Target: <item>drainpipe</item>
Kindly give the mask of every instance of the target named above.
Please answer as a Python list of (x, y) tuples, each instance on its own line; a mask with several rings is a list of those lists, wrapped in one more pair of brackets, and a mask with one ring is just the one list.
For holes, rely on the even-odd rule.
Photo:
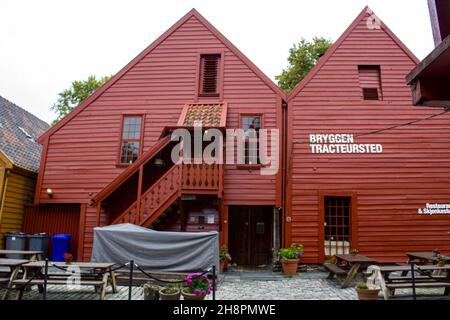
[(280, 270), (279, 255), (278, 255), (280, 247), (280, 218), (281, 208), (274, 208), (273, 211), (273, 246), (272, 271), (276, 272)]
[(8, 177), (11, 171), (5, 168), (3, 181), (0, 181), (0, 182), (2, 185), (0, 196), (0, 224), (1, 224), (3, 213), (4, 204), (6, 196), (6, 190), (8, 183)]
[(287, 156), (288, 158), (287, 149), (288, 143), (287, 139), (288, 121), (288, 103), (283, 100), (282, 103), (282, 204), (281, 213), (279, 218), (280, 224), (279, 229), (282, 237), (281, 245), (287, 245), (284, 244), (286, 237), (286, 229), (285, 225), (286, 223), (287, 205), (288, 207), (287, 198), (287, 191), (288, 177)]

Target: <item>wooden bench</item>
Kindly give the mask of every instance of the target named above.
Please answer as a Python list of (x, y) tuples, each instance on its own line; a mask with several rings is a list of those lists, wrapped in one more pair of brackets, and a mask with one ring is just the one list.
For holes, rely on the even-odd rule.
[[(432, 275), (433, 279), (425, 275), (416, 275), (415, 277), (415, 281), (417, 282), (441, 280), (446, 280), (447, 278), (447, 276), (439, 275)], [(412, 282), (412, 277), (410, 276), (389, 276), (389, 281), (403, 281)]]
[[(43, 285), (45, 280), (41, 279), (35, 279), (31, 280), (21, 279), (19, 280), (15, 280), (13, 283), (17, 285), (23, 285), (28, 283), (31, 285)], [(93, 286), (103, 285), (105, 283), (104, 282), (100, 280), (97, 281), (93, 280), (80, 280), (80, 285)], [(68, 283), (67, 279), (48, 279), (46, 284), (61, 285), (65, 285)]]
[[(419, 283), (415, 283), (415, 287), (418, 288), (441, 288), (450, 287), (450, 283), (444, 282), (423, 282)], [(412, 282), (407, 282), (409, 283), (390, 283), (386, 284), (386, 287), (390, 289), (406, 289), (413, 288), (413, 286)]]
[[(51, 279), (47, 279), (47, 284), (52, 285), (65, 285), (69, 284), (73, 285), (90, 286), (94, 286), (96, 293), (100, 288), (99, 295), (99, 299), (102, 300), (104, 299), (106, 287), (106, 283), (101, 280), (81, 280), (77, 283), (68, 283), (67, 279), (53, 279), (49, 278)], [(31, 280), (23, 279), (18, 280), (14, 280), (12, 284), (19, 286), (23, 285), (27, 285), (31, 286), (34, 285), (43, 286), (45, 281), (42, 279), (35, 279)], [(21, 287), (17, 296), (17, 299), (22, 299), (23, 293), (25, 287)]]
[(335, 264), (331, 263), (327, 263), (323, 264), (324, 268), (328, 270), (329, 272), (329, 276), (326, 278), (331, 279), (336, 275), (342, 277), (347, 276), (347, 272)]

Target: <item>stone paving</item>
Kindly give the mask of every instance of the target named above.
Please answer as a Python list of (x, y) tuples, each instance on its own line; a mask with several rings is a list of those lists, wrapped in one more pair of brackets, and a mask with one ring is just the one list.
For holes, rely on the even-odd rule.
[[(313, 272), (301, 273), (294, 277), (286, 277), (280, 274), (270, 273), (254, 273), (250, 272), (244, 273), (225, 273), (218, 285), (218, 289), (216, 295), (216, 300), (353, 300), (357, 299), (355, 291), (352, 287), (342, 290), (336, 281), (331, 281), (326, 279), (327, 274), (313, 270)], [(57, 285), (49, 285), (48, 290), (48, 300), (97, 300), (98, 296), (91, 287), (83, 287), (79, 290), (68, 290), (66, 286)], [(443, 299), (443, 289), (418, 289), (418, 295), (420, 295), (420, 299)], [(128, 300), (128, 288), (124, 286), (118, 286), (119, 292), (115, 294), (111, 293), (110, 287), (106, 296), (107, 300)], [(25, 292), (23, 299), (30, 300), (39, 300), (43, 298), (35, 286), (31, 291)], [(132, 293), (132, 300), (143, 300), (143, 292), (142, 287), (134, 287)], [(395, 299), (411, 299), (412, 290), (400, 290), (396, 295)], [(209, 295), (207, 299), (212, 299)]]

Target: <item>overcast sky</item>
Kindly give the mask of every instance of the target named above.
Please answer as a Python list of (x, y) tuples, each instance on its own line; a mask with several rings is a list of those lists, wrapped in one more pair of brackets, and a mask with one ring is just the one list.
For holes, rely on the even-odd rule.
[(280, 0), (276, 1), (258, 0), (146, 0), (108, 1), (92, 0), (0, 0), (0, 95), (10, 100), (48, 122), (56, 117), (49, 109), (56, 100), (59, 92), (70, 86), (71, 81), (83, 79), (91, 75), (102, 76), (116, 73), (153, 41), (192, 8), (196, 9), (218, 29), (272, 79), (285, 67), (289, 48), (302, 37), (309, 38), (321, 36), (336, 40), (366, 5), (370, 6), (374, 11), (421, 60), (434, 48), (426, 0), (395, 1), (391, 0)]

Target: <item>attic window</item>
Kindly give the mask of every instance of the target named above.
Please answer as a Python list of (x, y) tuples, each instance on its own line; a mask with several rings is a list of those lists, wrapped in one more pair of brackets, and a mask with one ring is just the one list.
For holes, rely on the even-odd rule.
[(360, 86), (362, 90), (362, 95), (364, 100), (382, 100), (382, 95), (381, 76), (380, 65), (371, 66), (363, 65), (358, 66)]
[(208, 96), (210, 97), (219, 96), (219, 75), (221, 55), (219, 54), (204, 54), (200, 56), (200, 83), (199, 96)]
[(26, 137), (26, 138), (32, 142), (35, 142), (35, 139), (23, 128), (22, 127), (18, 127)]

